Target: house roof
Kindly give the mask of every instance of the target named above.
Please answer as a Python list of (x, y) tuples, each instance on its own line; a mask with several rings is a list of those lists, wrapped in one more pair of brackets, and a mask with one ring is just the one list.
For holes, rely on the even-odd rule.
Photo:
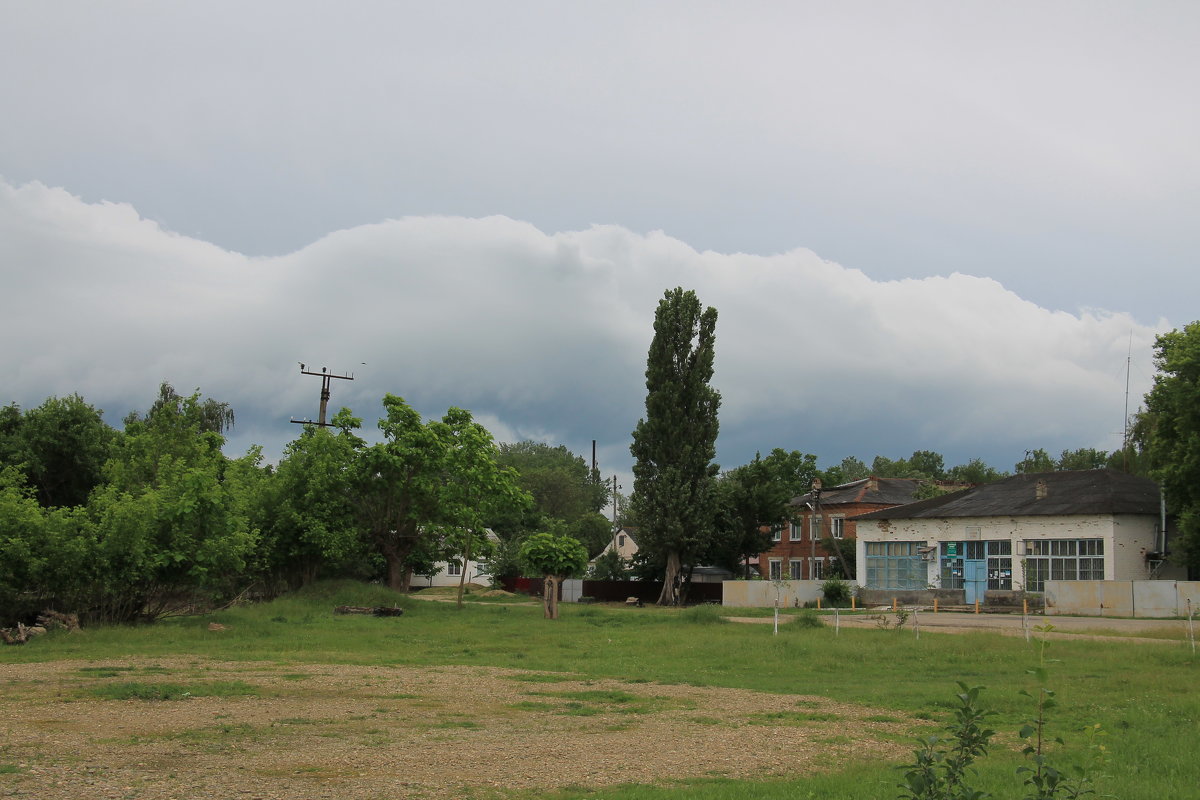
[[(915, 493), (923, 481), (909, 478), (884, 478), (870, 477), (821, 490), (819, 499), (821, 507), (855, 504), (895, 506), (912, 502)], [(810, 492), (792, 499), (789, 504), (795, 507), (814, 503), (814, 493)]]
[(899, 519), (965, 517), (1072, 515), (1085, 514), (1158, 514), (1160, 506), (1159, 486), (1153, 480), (1108, 469), (1020, 474), (1003, 480), (889, 509), (859, 515), (855, 519)]

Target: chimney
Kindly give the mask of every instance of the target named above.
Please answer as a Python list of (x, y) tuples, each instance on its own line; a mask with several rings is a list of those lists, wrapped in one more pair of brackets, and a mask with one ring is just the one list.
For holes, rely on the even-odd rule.
[(873, 475), (868, 478), (866, 488), (866, 492), (873, 492), (878, 491), (878, 480), (876, 476)]
[(1037, 500), (1045, 499), (1047, 495), (1047, 485), (1045, 479), (1040, 479), (1036, 482), (1035, 489), (1035, 496)]

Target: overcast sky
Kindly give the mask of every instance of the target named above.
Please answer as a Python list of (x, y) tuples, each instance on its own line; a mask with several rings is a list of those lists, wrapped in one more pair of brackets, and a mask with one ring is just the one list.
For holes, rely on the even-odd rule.
[(297, 432), (289, 417), (315, 417), (320, 381), (300, 375), (298, 362), (356, 375), (335, 383), (333, 400), (373, 422), (388, 390), (435, 416), (453, 404), (471, 409), (501, 440), (540, 439), (587, 454), (598, 439), (602, 470), (629, 475), (628, 437), (644, 408), (644, 368), (656, 301), (672, 286), (690, 288), (719, 311), (715, 384), (723, 394), (718, 460), (730, 468), (776, 446), (816, 453), (825, 467), (847, 455), (905, 457), (918, 448), (941, 451), (951, 466), (976, 456), (1007, 470), (1031, 448), (1118, 447), (1129, 371), (1132, 410), (1151, 383), (1153, 336), (1197, 318), (1200, 185), (1200, 5), (1189, 2), (506, 2), (0, 2), (0, 261), (5, 287), (0, 297), (0, 402), (34, 406), (50, 395), (79, 392), (116, 424), (129, 409), (146, 409), (161, 380), (232, 403), (239, 419), (230, 454), (261, 443), (272, 460)]

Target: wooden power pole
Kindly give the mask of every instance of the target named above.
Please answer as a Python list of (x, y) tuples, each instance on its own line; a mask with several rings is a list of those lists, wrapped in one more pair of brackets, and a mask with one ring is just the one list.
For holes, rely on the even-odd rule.
[(294, 420), (290, 421), (297, 424), (314, 424), (320, 427), (328, 427), (327, 416), (328, 401), (331, 395), (330, 385), (332, 379), (354, 380), (353, 375), (339, 375), (328, 372), (327, 367), (322, 367), (320, 372), (306, 370), (305, 364), (300, 362), (301, 374), (322, 377), (322, 384), (319, 409), (319, 419), (315, 423), (310, 419)]

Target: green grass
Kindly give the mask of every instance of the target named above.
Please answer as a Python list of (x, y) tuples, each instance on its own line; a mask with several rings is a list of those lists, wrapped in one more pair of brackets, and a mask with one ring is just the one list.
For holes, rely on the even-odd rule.
[[(148, 693), (212, 691), (211, 683), (176, 677), (170, 684), (147, 681), (148, 673), (115, 666), (134, 659), (193, 658), (198, 667), (207, 659), (266, 662), (288, 675), (303, 664), (420, 665), (474, 665), (528, 670), (520, 678), (534, 684), (610, 679), (646, 686), (645, 703), (666, 703), (653, 697), (654, 683), (742, 688), (766, 694), (746, 716), (780, 707), (771, 693), (810, 695), (869, 706), (877, 720), (947, 720), (958, 681), (985, 687), (982, 704), (998, 713), (989, 722), (1005, 738), (980, 768), (980, 787), (1002, 798), (1019, 795), (1012, 772), (1022, 761), (1013, 745), (1016, 731), (1032, 713), (1031, 702), (1019, 692), (1037, 688), (1025, 671), (1037, 663), (1036, 643), (984, 632), (957, 635), (923, 631), (920, 640), (905, 631), (826, 627), (783, 629), (774, 637), (771, 625), (714, 624), (711, 611), (562, 605), (560, 621), (543, 621), (540, 605), (508, 606), (473, 604), (460, 610), (452, 604), (414, 601), (377, 586), (340, 582), (323, 584), (266, 605), (234, 608), (201, 618), (169, 619), (152, 626), (91, 628), (77, 634), (52, 633), (27, 646), (0, 649), (0, 664), (76, 659), (96, 665), (79, 672), (83, 685), (141, 687)], [(1050, 686), (1057, 691), (1058, 707), (1051, 711), (1048, 734), (1066, 739), (1063, 762), (1079, 759), (1084, 748), (1079, 728), (1099, 722), (1107, 732), (1111, 759), (1101, 791), (1128, 800), (1191, 796), (1200, 782), (1200, 665), (1185, 642), (1148, 644), (1066, 639), (1050, 643)], [(895, 797), (898, 774), (891, 764), (830, 761), (831, 773), (787, 780), (737, 781), (723, 779), (604, 789), (589, 787), (539, 796), (563, 800), (592, 797), (614, 800), (656, 799), (813, 798), (856, 800)], [(563, 713), (637, 706), (614, 695), (555, 696), (548, 687), (515, 710)], [(386, 618), (332, 614), (336, 605), (402, 605), (405, 616)], [(850, 728), (829, 744), (852, 744), (856, 733)], [(218, 633), (207, 629), (214, 620), (227, 627)], [(300, 680), (289, 691), (306, 691)]]

